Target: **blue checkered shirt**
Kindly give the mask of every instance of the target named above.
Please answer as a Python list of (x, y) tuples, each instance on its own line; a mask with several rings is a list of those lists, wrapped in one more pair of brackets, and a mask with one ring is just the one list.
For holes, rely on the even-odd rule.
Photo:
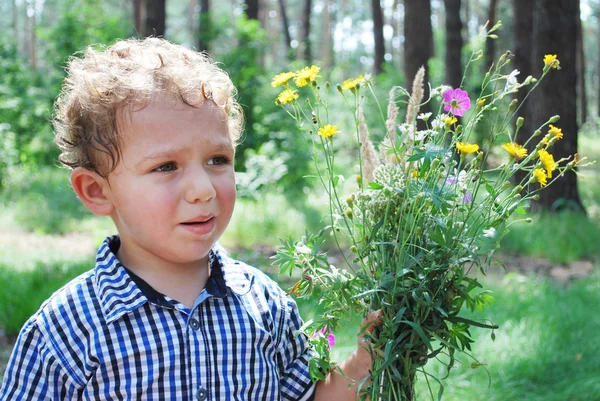
[(217, 245), (210, 251), (211, 271), (208, 282), (191, 310), (182, 304), (159, 293), (124, 267), (114, 255), (121, 241), (116, 237), (107, 238), (98, 251), (95, 268), (75, 279), (54, 294), (23, 327), (6, 370), (0, 394), (0, 400), (209, 400), (218, 401), (241, 400), (310, 400), (314, 395), (314, 385), (308, 373), (308, 363), (311, 353), (305, 337), (296, 333), (302, 324), (295, 302), (281, 290), (277, 284), (260, 271), (228, 257), (223, 249)]

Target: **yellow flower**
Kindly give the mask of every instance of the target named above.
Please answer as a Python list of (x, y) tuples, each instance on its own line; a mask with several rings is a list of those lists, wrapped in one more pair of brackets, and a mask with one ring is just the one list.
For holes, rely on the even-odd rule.
[(449, 127), (454, 124), (458, 121), (456, 117), (452, 116), (447, 116), (444, 121), (446, 125), (447, 126)]
[(293, 78), (295, 74), (292, 72), (285, 72), (279, 74), (274, 77), (272, 83), (271, 82), (272, 87), (276, 87), (280, 85), (286, 86), (287, 88), (288, 81)]
[(418, 170), (414, 169), (413, 169), (411, 173), (411, 176), (414, 178), (419, 178), (420, 176), (420, 174)]
[(548, 178), (552, 178), (552, 171), (556, 169), (556, 163), (555, 163), (553, 155), (549, 153), (545, 150), (544, 149), (540, 149), (538, 153), (541, 162), (543, 166), (546, 171), (547, 175)]
[(535, 168), (537, 169), (534, 169), (533, 174), (535, 178), (542, 187), (547, 185), (547, 178), (544, 169), (539, 168)]
[(333, 137), (338, 131), (338, 127), (330, 124), (326, 124), (326, 125), (320, 128), (319, 127), (318, 133), (321, 137), (326, 139), (327, 138)]
[(276, 100), (276, 104), (280, 105), (285, 104), (292, 103), (299, 97), (298, 92), (299, 91), (295, 90), (288, 89), (279, 94), (279, 95)]
[(553, 135), (558, 139), (562, 139), (563, 137), (562, 129), (554, 126), (555, 125), (550, 124), (548, 133)]
[(345, 80), (342, 85), (342, 90), (354, 90), (360, 83), (364, 81), (364, 79), (362, 75), (361, 75), (357, 78), (353, 78)]
[(550, 68), (559, 69), (560, 67), (560, 62), (557, 58), (557, 55), (547, 54), (544, 57), (544, 64)]
[(482, 109), (484, 105), (486, 101), (486, 99), (484, 98), (482, 98), (477, 101), (477, 107), (481, 109), (481, 107)]
[(542, 145), (547, 146), (549, 142), (549, 141), (548, 137), (544, 137), (540, 142)]
[(475, 144), (471, 144), (466, 142), (465, 143), (461, 142), (457, 142), (456, 144), (457, 152), (461, 152), (461, 155), (465, 155), (476, 152), (479, 150), (479, 145)]
[(517, 160), (520, 160), (527, 156), (528, 150), (519, 144), (514, 142), (509, 142), (511, 143), (506, 143), (501, 145), (503, 149), (504, 149), (513, 157)]
[(316, 79), (321, 68), (314, 66), (309, 67), (305, 67), (301, 70), (297, 72), (294, 77), (295, 84), (299, 87), (305, 86)]

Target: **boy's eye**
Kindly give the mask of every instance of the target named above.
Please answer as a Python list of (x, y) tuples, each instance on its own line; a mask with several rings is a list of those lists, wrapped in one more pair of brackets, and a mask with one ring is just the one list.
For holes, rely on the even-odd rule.
[(160, 165), (153, 170), (153, 171), (160, 172), (170, 172), (176, 170), (176, 166), (175, 163), (171, 162)]
[(218, 156), (211, 159), (210, 159), (208, 164), (211, 165), (225, 165), (230, 163), (230, 159), (228, 157), (224, 156)]

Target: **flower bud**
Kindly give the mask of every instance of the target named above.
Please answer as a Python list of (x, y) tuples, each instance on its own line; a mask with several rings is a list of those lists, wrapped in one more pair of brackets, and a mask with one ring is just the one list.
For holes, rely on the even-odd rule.
[(345, 212), (346, 216), (351, 219), (353, 218), (353, 213), (351, 209), (347, 209)]
[(339, 83), (338, 85), (337, 83), (336, 88), (340, 93), (343, 93), (343, 90), (341, 85)]
[(509, 109), (510, 111), (514, 110), (517, 106), (518, 105), (518, 101), (517, 99), (513, 99), (509, 105)]
[(536, 195), (533, 195), (531, 199), (535, 200), (539, 200), (540, 199), (540, 195), (538, 194), (534, 194)]
[(555, 115), (553, 116), (549, 119), (550, 124), (551, 123), (554, 123), (558, 121), (560, 118), (560, 116), (559, 115)]
[(534, 137), (537, 136), (541, 135), (543, 133), (539, 130), (535, 130), (537, 131), (534, 131), (533, 135)]
[(527, 223), (532, 223), (533, 219), (531, 218), (527, 218), (523, 220)]
[(523, 126), (524, 122), (524, 118), (522, 117), (518, 117), (516, 122), (516, 126), (517, 128), (521, 128)]
[(348, 205), (348, 206), (352, 207), (353, 203), (353, 198), (349, 196), (349, 197), (346, 198), (346, 202)]
[(502, 185), (502, 190), (507, 189), (511, 186), (511, 183), (509, 181), (505, 181)]
[(329, 89), (331, 85), (330, 82), (327, 81), (325, 84), (325, 86), (328, 90)]

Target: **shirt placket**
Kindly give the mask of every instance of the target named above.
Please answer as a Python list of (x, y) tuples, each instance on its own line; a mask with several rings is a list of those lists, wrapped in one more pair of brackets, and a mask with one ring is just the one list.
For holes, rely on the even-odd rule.
[(205, 401), (209, 399), (210, 389), (210, 378), (213, 374), (212, 369), (211, 356), (209, 350), (209, 340), (206, 332), (203, 315), (205, 303), (213, 296), (203, 293), (199, 298), (189, 316), (186, 330), (186, 334), (188, 345), (188, 353), (187, 357), (188, 363), (189, 380), (192, 385), (191, 389), (194, 396), (194, 400), (201, 401)]

